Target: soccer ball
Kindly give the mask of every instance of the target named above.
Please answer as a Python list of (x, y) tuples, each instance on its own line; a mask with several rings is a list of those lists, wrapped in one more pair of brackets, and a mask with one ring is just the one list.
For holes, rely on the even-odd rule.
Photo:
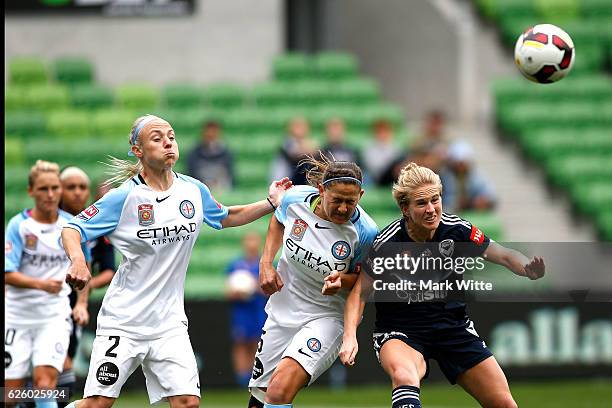
[(570, 36), (564, 31), (558, 27), (550, 24), (540, 24), (529, 28), (519, 36), (515, 46), (515, 63), (522, 74), (527, 78), (532, 81), (540, 83), (550, 83), (558, 81), (566, 76), (572, 68), (575, 58), (575, 53), (574, 44)]
[(247, 270), (243, 269), (239, 269), (232, 272), (229, 276), (227, 282), (228, 289), (236, 295), (242, 298), (248, 298), (254, 294), (257, 289), (258, 283), (254, 276)]

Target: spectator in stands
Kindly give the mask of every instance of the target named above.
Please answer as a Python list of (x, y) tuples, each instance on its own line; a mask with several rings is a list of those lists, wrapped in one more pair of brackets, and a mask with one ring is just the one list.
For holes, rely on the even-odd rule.
[(233, 365), (237, 383), (242, 387), (247, 387), (252, 373), (255, 355), (262, 328), (267, 316), (264, 309), (268, 298), (259, 290), (259, 266), (261, 242), (261, 238), (257, 232), (249, 232), (244, 235), (242, 243), (243, 251), (243, 256), (231, 262), (227, 269), (228, 278), (227, 295), (231, 302), (231, 328)]
[(448, 151), (448, 164), (454, 178), (454, 184), (455, 194), (454, 201), (449, 201), (450, 205), (457, 211), (474, 210), (491, 210), (495, 205), (496, 199), (494, 189), (490, 183), (480, 174), (475, 166), (473, 149), (469, 143), (461, 140), (451, 144)]
[(288, 134), (285, 139), (276, 158), (273, 161), (271, 173), (273, 179), (277, 179), (282, 175), (290, 174), (290, 178), (294, 185), (303, 185), (307, 184), (306, 173), (309, 168), (307, 164), (300, 162), (309, 155), (313, 154), (317, 148), (317, 144), (309, 135), (310, 129), (307, 120), (301, 117), (296, 117), (291, 120), (288, 127)]
[(418, 150), (424, 148), (436, 150), (443, 158), (445, 161), (446, 152), (449, 142), (446, 133), (446, 116), (443, 111), (435, 109), (428, 112), (425, 116), (422, 133), (420, 137), (416, 139), (411, 148)]
[(192, 177), (196, 178), (207, 185), (214, 192), (230, 189), (234, 186), (234, 173), (233, 158), (231, 153), (221, 139), (221, 128), (219, 123), (214, 121), (208, 121), (203, 125), (201, 143), (196, 146), (190, 153), (188, 157), (188, 172)]
[(382, 119), (374, 122), (372, 127), (374, 139), (369, 142), (364, 148), (361, 155), (362, 156), (366, 172), (370, 180), (380, 185), (381, 177), (390, 164), (396, 160), (398, 155), (398, 148), (394, 141), (394, 131), (392, 123), (387, 120)]
[(332, 118), (327, 122), (326, 127), (327, 144), (321, 149), (322, 153), (327, 156), (331, 160), (340, 161), (353, 162), (360, 166), (361, 164), (359, 154), (357, 151), (346, 145), (345, 136), (345, 125), (343, 120), (339, 118)]

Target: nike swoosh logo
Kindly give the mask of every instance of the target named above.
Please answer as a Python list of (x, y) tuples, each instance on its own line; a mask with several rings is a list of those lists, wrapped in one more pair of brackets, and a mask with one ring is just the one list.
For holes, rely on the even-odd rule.
[(167, 196), (161, 199), (157, 198), (156, 197), (156, 202), (159, 203), (163, 202), (165, 200), (170, 197), (170, 196), (171, 195)]
[(310, 358), (311, 358), (313, 357), (309, 355), (302, 351), (302, 349), (301, 347), (298, 351), (298, 353), (302, 354)]
[(332, 229), (329, 227), (322, 226), (317, 223), (315, 223), (315, 228), (320, 229)]

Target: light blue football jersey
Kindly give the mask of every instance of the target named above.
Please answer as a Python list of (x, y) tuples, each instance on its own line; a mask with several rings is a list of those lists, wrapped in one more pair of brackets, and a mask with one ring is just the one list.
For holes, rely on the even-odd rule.
[(30, 214), (30, 210), (25, 210), (10, 220), (5, 233), (5, 273), (18, 271), (28, 276), (40, 279), (52, 279), (64, 282), (60, 293), (52, 294), (39, 289), (21, 288), (6, 284), (5, 301), (5, 320), (13, 326), (20, 326), (29, 327), (41, 325), (55, 318), (70, 317), (71, 311), (68, 296), (71, 290), (65, 282), (66, 274), (71, 262), (66, 255), (61, 244), (61, 230), (72, 216), (66, 212), (59, 210), (58, 220), (52, 224), (41, 223), (34, 220)]
[(140, 175), (129, 180), (107, 194), (70, 221), (66, 226), (79, 231), (83, 242), (105, 235), (122, 255), (122, 260), (104, 298), (97, 320), (97, 335), (123, 335), (131, 338), (152, 339), (187, 330), (188, 321), (184, 311), (184, 288), (186, 272), (193, 247), (203, 222), (216, 229), (222, 229), (221, 222), (228, 214), (228, 209), (216, 201), (203, 183), (188, 176), (174, 173), (173, 184), (168, 190), (161, 192), (151, 189)]
[(348, 291), (343, 289), (338, 294), (330, 296), (321, 293), (325, 277), (334, 271), (345, 273), (353, 272), (360, 261), (365, 257), (377, 233), (377, 225), (359, 205), (348, 222), (340, 225), (323, 219), (313, 213), (310, 205), (318, 196), (318, 189), (308, 186), (296, 186), (287, 192), (275, 213), (276, 218), (284, 225), (282, 251), (277, 270), (285, 285), (281, 290), (270, 297), (266, 307), (268, 316), (282, 325), (290, 327), (298, 327), (311, 320), (322, 317), (335, 317), (342, 320)]

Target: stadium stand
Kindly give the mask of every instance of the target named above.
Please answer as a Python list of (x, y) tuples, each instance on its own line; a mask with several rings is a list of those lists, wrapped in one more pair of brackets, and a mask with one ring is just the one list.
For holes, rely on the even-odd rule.
[[(403, 109), (382, 99), (380, 86), (376, 80), (359, 75), (357, 61), (353, 55), (337, 52), (326, 52), (312, 56), (293, 53), (276, 56), (271, 63), (272, 77), (266, 82), (255, 84), (249, 89), (234, 83), (217, 83), (204, 86), (192, 83), (170, 83), (160, 89), (147, 84), (131, 83), (114, 88), (98, 82), (92, 64), (83, 58), (71, 57), (49, 62), (24, 57), (9, 63), (9, 83), (5, 92), (6, 194), (5, 221), (29, 205), (31, 200), (26, 193), (26, 177), (30, 165), (40, 158), (56, 161), (62, 166), (74, 164), (84, 168), (95, 182), (108, 176), (103, 162), (107, 155), (124, 158), (128, 148), (127, 134), (135, 117), (145, 113), (159, 114), (174, 125), (183, 157), (199, 139), (202, 125), (208, 119), (223, 124), (224, 138), (236, 159), (236, 189), (216, 195), (220, 202), (229, 204), (249, 202), (266, 195), (271, 161), (282, 142), (288, 121), (299, 114), (310, 121), (314, 138), (322, 142), (326, 121), (336, 116), (346, 120), (349, 144), (359, 149), (369, 138), (371, 123), (377, 119), (387, 119), (395, 125), (399, 137), (408, 138)], [(255, 229), (263, 235), (267, 229), (267, 220), (260, 220), (245, 228), (234, 228), (217, 232), (203, 227), (191, 260), (186, 287), (187, 297), (221, 296), (224, 286), (224, 269), (231, 259), (240, 254), (240, 240), (246, 229)], [(390, 190), (368, 187), (361, 203), (382, 227), (397, 217), (398, 212)], [(504, 237), (500, 222), (493, 213), (472, 213), (467, 216), (492, 237), (500, 241)], [(599, 82), (575, 87), (575, 94), (590, 94), (590, 89), (600, 89)], [(511, 92), (501, 95), (507, 105), (508, 115), (516, 115)], [(179, 160), (176, 171), (185, 172), (186, 160)], [(603, 137), (593, 133), (593, 140)]]
[(493, 86), (497, 122), (502, 134), (516, 142), (525, 156), (541, 168), (551, 186), (563, 192), (569, 197), (576, 215), (585, 216), (595, 224), (601, 240), (612, 241), (611, 215), (612, 203), (612, 141), (610, 137), (612, 126), (612, 78), (610, 74), (612, 66), (612, 3), (604, 0), (558, 1), (478, 0), (479, 10), (484, 18), (498, 27), (501, 40), (507, 50), (512, 51), (517, 37), (517, 27), (523, 29), (543, 21), (560, 26), (570, 34), (575, 44), (576, 54), (575, 65), (567, 78), (560, 82), (543, 86), (530, 83), (522, 79), (502, 79), (495, 82)]

